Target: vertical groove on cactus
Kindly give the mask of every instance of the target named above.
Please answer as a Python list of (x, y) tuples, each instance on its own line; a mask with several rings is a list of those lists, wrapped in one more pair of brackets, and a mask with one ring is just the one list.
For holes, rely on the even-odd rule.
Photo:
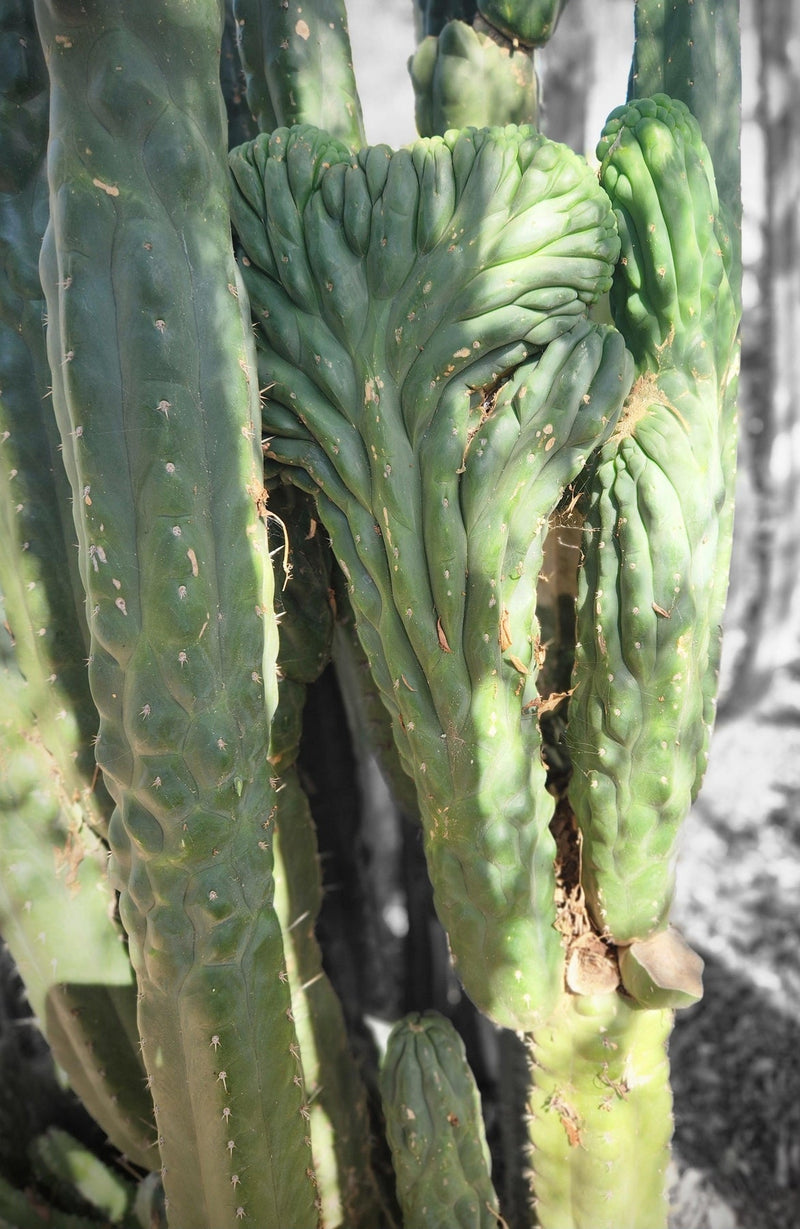
[(109, 831), (113, 869), (139, 987), (139, 1030), (154, 1100), (169, 1218), (183, 1229), (233, 1226), (246, 1216), (266, 1229), (316, 1226), (305, 1094), (292, 1051), (297, 1045), (273, 891), (268, 818), (273, 800), (267, 760), (269, 716), (275, 704), (276, 630), (272, 613), (272, 574), (264, 530), (257, 386), (244, 291), (237, 282), (229, 235), (223, 101), (217, 84), (223, 10), (212, 0), (187, 7), (172, 0), (120, 12), (40, 0), (35, 8), (51, 77), (50, 221), (42, 255), (55, 405), (73, 490), (91, 637), (90, 681), (101, 722), (96, 755), (116, 804)]

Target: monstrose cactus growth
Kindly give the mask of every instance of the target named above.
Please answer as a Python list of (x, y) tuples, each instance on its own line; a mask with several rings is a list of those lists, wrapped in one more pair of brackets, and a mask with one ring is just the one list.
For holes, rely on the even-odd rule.
[[(638, 3), (629, 97), (610, 115), (593, 163), (540, 131), (537, 62), (566, 2), (419, 2), (412, 73), (419, 138), (402, 149), (367, 145), (343, 0), (152, 0), (132, 6), (109, 0), (3, 0), (0, 124), (0, 679), (0, 930), (23, 977), (30, 1007), (67, 1079), (109, 1143), (36, 1127), (14, 1172), (0, 1167), (0, 1224), (292, 1229), (665, 1229), (671, 1112), (667, 1047), (674, 1010), (700, 997), (702, 963), (670, 925), (678, 831), (701, 785), (711, 734), (731, 539), (739, 309), (736, 4)], [(337, 738), (366, 778), (375, 757), (384, 768), (389, 801), (332, 819), (370, 843), (394, 798), (420, 841), (448, 954), (445, 994), (419, 1004), (389, 991), (386, 1009), (347, 1001), (355, 953), (319, 922), (325, 893), (339, 891), (312, 820), (325, 774), (310, 773), (305, 706), (323, 678), (346, 694)], [(397, 922), (366, 937), (389, 973), (403, 940)], [(509, 1041), (528, 1059), (515, 1088), (490, 1073), (511, 1063)]]

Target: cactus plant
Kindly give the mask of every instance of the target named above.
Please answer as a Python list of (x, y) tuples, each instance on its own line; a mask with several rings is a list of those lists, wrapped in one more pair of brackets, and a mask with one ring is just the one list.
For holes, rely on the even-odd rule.
[[(272, 579), (263, 524), (255, 372), (228, 232), (222, 97), (205, 84), (217, 76), (221, 22), (217, 4), (159, 5), (123, 15), (102, 5), (66, 19), (61, 4), (39, 4), (36, 11), (54, 95), (51, 119), (50, 220), (42, 255), (54, 404), (73, 495), (90, 634), (89, 678), (100, 717), (97, 757), (116, 805), (109, 827), (112, 867), (137, 978), (139, 1033), (156, 1111), (162, 1169), (170, 1214), (180, 1226), (233, 1224), (244, 1213), (278, 1224), (315, 1224), (313, 1181), (277, 1184), (275, 1169), (312, 1170), (305, 1123), (305, 1092), (298, 1071), (281, 932), (272, 904), (271, 849), (265, 826), (272, 800), (264, 712), (274, 708), (276, 638), (270, 627)], [(215, 560), (238, 543), (222, 571)], [(120, 105), (134, 90), (142, 107)]]
[[(733, 6), (638, 4), (629, 102), (611, 115), (598, 151), (600, 170), (537, 131), (533, 49), (553, 35), (564, 2), (419, 0), (420, 46), (411, 64), (421, 138), (402, 150), (366, 146), (342, 0), (291, 4), (4, 0), (0, 207), (0, 545), (3, 819), (1, 922), (55, 1055), (115, 1146), (149, 1174), (136, 1193), (59, 1134), (40, 1138), (34, 1165), (54, 1204), (43, 1213), (22, 1190), (0, 1183), (0, 1223), (168, 1223), (172, 1229), (256, 1223), (265, 1229), (536, 1222), (544, 1229), (663, 1228), (671, 1114), (665, 1047), (674, 1008), (699, 996), (699, 964), (668, 924), (677, 829), (701, 782), (712, 721), (730, 540), (739, 298), (737, 174), (730, 130), (715, 120), (736, 95)], [(358, 1066), (315, 932), (322, 883), (309, 803), (297, 768), (306, 691), (334, 655), (362, 753), (372, 738), (407, 812), (419, 811), (434, 899), (462, 985), (478, 1011), (524, 1037), (503, 1068), (528, 1051), (530, 1209), (509, 1175), (493, 1189), (478, 1095), (454, 1026), (428, 1013), (405, 1018), (392, 1033), (379, 1077), (399, 1207), (381, 1159), (374, 1066)], [(540, 600), (549, 530), (577, 513), (584, 523), (575, 645), (561, 592), (563, 641), (545, 645)], [(520, 1123), (504, 1125), (505, 1165), (519, 1167)], [(615, 1159), (623, 1152), (639, 1177), (636, 1207)], [(62, 1165), (79, 1151), (85, 1203)]]
[[(481, 1008), (505, 1026), (524, 1029), (546, 1016), (561, 988), (561, 947), (554, 923), (550, 810), (531, 712), (536, 676), (534, 596), (546, 518), (593, 448), (609, 434), (630, 382), (620, 335), (580, 320), (586, 305), (604, 291), (617, 243), (602, 199), (578, 159), (528, 129), (509, 128), (421, 142), (407, 153), (368, 149), (356, 159), (315, 129), (280, 130), (231, 155), (240, 197), (234, 198), (232, 215), (247, 256), (246, 284), (260, 323), (270, 390), (269, 456), (306, 467), (348, 583), (363, 644), (394, 720), (398, 746), (417, 783), (438, 910), (467, 990)], [(458, 239), (484, 204), (488, 180), (493, 194), (493, 223), (483, 231), (484, 259)], [(511, 367), (545, 341), (552, 344), (499, 389)], [(519, 260), (519, 244), (535, 233), (540, 248)], [(405, 219), (405, 234), (384, 224), (389, 217)], [(485, 504), (492, 489), (499, 517)]]
[(671, 900), (677, 832), (702, 779), (710, 733), (705, 698), (715, 687), (709, 636), (721, 619), (718, 578), (720, 516), (726, 500), (724, 400), (731, 373), (738, 319), (717, 230), (718, 207), (710, 158), (688, 107), (658, 94), (612, 115), (600, 144), (601, 177), (620, 217), (623, 254), (611, 307), (637, 362), (637, 381), (614, 439), (600, 456), (592, 478), (579, 606), (575, 685), (567, 731), (575, 770), (569, 793), (583, 833), (584, 885), (597, 922), (617, 943), (626, 944), (665, 928)]
[(381, 1091), (386, 1114), (387, 1130), (398, 1180), (398, 1195), (406, 1224), (423, 1228), (496, 1229), (501, 1222), (497, 1197), (491, 1183), (489, 1154), (483, 1127), (479, 1094), (467, 1062), (463, 1041), (447, 1018), (431, 1012), (408, 1016), (396, 1024), (390, 1035), (381, 1074)]
[(507, 123), (530, 124), (536, 123), (538, 91), (532, 56), (526, 51), (504, 43), (462, 21), (449, 21), (438, 37), (430, 35), (421, 42), (409, 65), (416, 101), (415, 113), (417, 130), (422, 137), (469, 126), (484, 127)]

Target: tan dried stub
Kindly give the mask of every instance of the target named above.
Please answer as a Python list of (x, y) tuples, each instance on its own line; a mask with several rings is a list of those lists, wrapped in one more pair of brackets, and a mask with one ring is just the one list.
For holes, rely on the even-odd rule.
[(619, 987), (620, 978), (615, 949), (597, 933), (589, 914), (580, 880), (581, 864), (581, 835), (566, 796), (562, 796), (558, 801), (551, 829), (557, 848), (555, 863), (556, 889), (555, 893), (556, 913), (555, 927), (564, 937), (566, 949), (566, 980), (568, 989), (575, 994), (592, 995), (612, 993)]

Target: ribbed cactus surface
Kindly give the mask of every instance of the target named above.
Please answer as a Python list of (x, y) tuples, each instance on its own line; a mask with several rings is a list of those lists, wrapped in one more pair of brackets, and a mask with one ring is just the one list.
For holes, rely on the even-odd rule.
[(613, 315), (636, 361), (637, 379), (620, 423), (593, 470), (579, 593), (578, 641), (568, 734), (574, 769), (569, 795), (583, 833), (583, 879), (596, 922), (621, 944), (644, 938), (665, 926), (671, 902), (677, 834), (705, 770), (716, 686), (716, 639), (722, 614), (730, 546), (730, 440), (733, 434), (728, 386), (735, 375), (737, 312), (717, 223), (719, 210), (711, 162), (695, 121), (684, 104), (659, 95), (613, 112), (600, 144), (601, 179), (616, 209), (623, 250), (611, 297)]
[(46, 164), (49, 95), (47, 72), (36, 32), (32, 4), (15, 1), (0, 5), (0, 469), (0, 599), (3, 609), (0, 737), (2, 833), (0, 837), (0, 930), (23, 974), (29, 1001), (60, 1065), (73, 1087), (115, 1143), (142, 1167), (156, 1164), (151, 1104), (138, 1051), (134, 977), (114, 914), (114, 895), (104, 878), (107, 850), (97, 834), (106, 832), (110, 800), (96, 777), (91, 743), (98, 725), (85, 671), (86, 644), (68, 489), (52, 407), (44, 333), (45, 306), (38, 271), (38, 254), (48, 215)]
[(480, 1096), (467, 1060), (464, 1044), (450, 1021), (434, 1012), (410, 1015), (396, 1024), (390, 1034), (380, 1076), (381, 1093), (404, 1225), (414, 1229), (496, 1229), (502, 1224), (497, 1197), (490, 1177), (490, 1158), (483, 1125)]
[(482, 1009), (504, 1024), (524, 1029), (548, 1013), (562, 986), (561, 946), (554, 922), (552, 801), (545, 789), (535, 711), (538, 642), (534, 598), (547, 519), (565, 487), (612, 429), (631, 376), (619, 334), (584, 320), (588, 305), (607, 288), (618, 243), (607, 202), (583, 161), (529, 129), (512, 127), (431, 139), (395, 153), (378, 146), (354, 156), (313, 128), (281, 130), (233, 153), (235, 227), (247, 253), (245, 273), (264, 348), (260, 379), (271, 386), (265, 421), (270, 456), (295, 467), (296, 481), (310, 484), (348, 582), (363, 644), (393, 721), (400, 754), (417, 783), (436, 903), (467, 990)]
[(274, 800), (267, 757), (269, 716), (275, 704), (276, 631), (272, 611), (272, 574), (264, 527), (257, 389), (246, 301), (237, 280), (229, 235), (224, 111), (218, 83), (222, 9), (214, 0), (187, 6), (167, 0), (124, 8), (41, 1), (35, 9), (51, 77), (50, 220), (42, 255), (54, 400), (73, 497), (90, 634), (90, 683), (100, 717), (97, 757), (116, 805), (109, 829), (113, 872), (139, 986), (139, 1032), (156, 1110), (163, 1177), (171, 1221), (182, 1229), (234, 1226), (245, 1216), (265, 1227), (316, 1226), (305, 1091), (300, 1079), (280, 928), (273, 906), (272, 858), (268, 818)]
[(354, 147), (364, 144), (363, 119), (355, 81), (344, 0), (283, 0), (279, 3), (256, 0), (234, 0), (239, 46), (246, 73), (248, 101), (261, 131), (270, 132), (274, 127), (303, 123), (319, 124), (337, 138)]

